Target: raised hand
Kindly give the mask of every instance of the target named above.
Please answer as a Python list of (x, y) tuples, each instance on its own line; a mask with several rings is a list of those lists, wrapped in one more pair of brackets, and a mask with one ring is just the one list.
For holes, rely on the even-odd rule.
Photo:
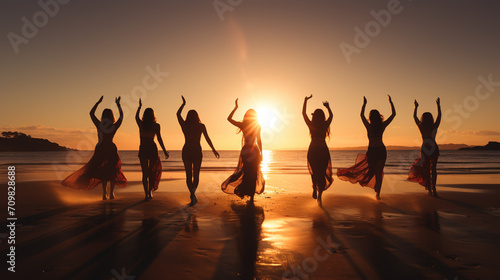
[(99, 100), (98, 100), (96, 104), (98, 104), (102, 102), (103, 100), (103, 96), (101, 96)]
[(365, 96), (363, 98), (363, 105), (364, 107), (367, 103), (367, 100)]
[(121, 97), (117, 97), (116, 99), (115, 97), (115, 102), (119, 108), (120, 104)]
[(235, 109), (239, 108), (238, 107), (238, 97), (235, 101)]
[(436, 101), (438, 107), (439, 106), (440, 108), (440, 98), (438, 97)]
[(392, 100), (390, 95), (387, 95), (390, 103), (392, 104)]
[(139, 108), (143, 107), (142, 106), (142, 102), (140, 97), (139, 102)]
[(305, 100), (308, 100), (312, 98), (313, 97), (312, 94), (310, 95), (305, 97)]
[(181, 104), (184, 105), (186, 104), (186, 102), (185, 98), (181, 95), (183, 103)]
[(323, 104), (326, 108), (327, 108), (331, 107), (329, 106), (329, 102), (328, 101), (324, 101)]
[(419, 105), (416, 99), (414, 101), (415, 108), (417, 108)]

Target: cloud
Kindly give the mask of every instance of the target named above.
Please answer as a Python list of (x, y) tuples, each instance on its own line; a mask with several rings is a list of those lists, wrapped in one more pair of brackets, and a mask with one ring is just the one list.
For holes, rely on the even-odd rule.
[(456, 134), (466, 136), (500, 136), (500, 131), (486, 130), (447, 130), (443, 132), (447, 134)]

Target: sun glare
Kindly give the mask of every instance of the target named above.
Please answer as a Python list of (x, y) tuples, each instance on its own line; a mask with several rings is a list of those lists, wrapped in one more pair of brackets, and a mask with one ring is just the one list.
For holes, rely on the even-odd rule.
[(260, 122), (261, 127), (265, 128), (269, 128), (276, 117), (271, 107), (267, 106), (262, 106), (257, 109), (258, 118), (259, 124)]

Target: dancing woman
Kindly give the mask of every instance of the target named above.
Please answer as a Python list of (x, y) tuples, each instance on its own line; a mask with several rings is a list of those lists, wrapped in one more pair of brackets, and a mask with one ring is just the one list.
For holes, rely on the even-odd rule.
[(201, 122), (198, 114), (194, 109), (187, 112), (186, 121), (182, 118), (181, 114), (186, 102), (183, 96), (181, 96), (183, 102), (177, 112), (177, 118), (183, 132), (185, 139), (185, 143), (182, 150), (182, 159), (184, 164), (186, 175), (186, 181), (190, 194), (191, 201), (189, 205), (193, 206), (197, 203), (197, 199), (195, 193), (199, 183), (199, 177), (203, 154), (202, 153), (202, 149), (200, 143), (202, 133), (211, 148), (216, 158), (220, 158), (219, 154), (214, 147), (208, 135), (205, 125)]
[(365, 116), (365, 109), (367, 101), (364, 96), (361, 112), (361, 119), (367, 131), (369, 142), (368, 150), (366, 154), (358, 154), (355, 165), (349, 168), (339, 168), (337, 171), (337, 175), (341, 180), (348, 181), (354, 184), (359, 182), (361, 186), (366, 186), (374, 189), (376, 193), (376, 199), (380, 201), (380, 194), (383, 177), (383, 171), (387, 155), (386, 148), (382, 140), (383, 133), (388, 125), (392, 122), (396, 114), (394, 105), (390, 96), (388, 96), (391, 107), (392, 113), (388, 119), (384, 121), (383, 117), (378, 110), (371, 110), (369, 114), (369, 122)]
[(227, 193), (231, 194), (235, 194), (242, 198), (246, 195), (250, 197), (250, 203), (254, 203), (254, 197), (255, 193), (259, 194), (264, 191), (265, 181), (260, 168), (260, 164), (262, 160), (261, 128), (258, 120), (256, 111), (250, 108), (245, 114), (242, 122), (234, 121), (233, 116), (238, 107), (238, 99), (236, 99), (234, 108), (227, 118), (229, 122), (238, 128), (243, 135), (243, 146), (241, 150), (238, 165), (234, 173), (222, 183), (222, 190)]
[(417, 109), (419, 105), (417, 101), (414, 101), (415, 107), (413, 116), (416, 124), (421, 134), (423, 141), (421, 148), (421, 158), (417, 159), (412, 165), (409, 174), (408, 180), (419, 183), (428, 190), (428, 194), (437, 197), (436, 187), (437, 175), (436, 166), (439, 155), (439, 148), (435, 140), (437, 132), (441, 119), (441, 113), (440, 98), (437, 98), (436, 103), (437, 105), (438, 115), (435, 122), (432, 114), (429, 112), (422, 113), (420, 121), (417, 116)]
[(115, 185), (122, 187), (126, 186), (127, 181), (121, 169), (121, 161), (116, 146), (113, 142), (113, 138), (116, 132), (121, 125), (123, 118), (123, 112), (120, 103), (120, 97), (116, 98), (115, 102), (118, 108), (120, 116), (116, 122), (112, 109), (107, 108), (103, 110), (101, 120), (97, 119), (95, 112), (98, 106), (103, 101), (103, 96), (101, 96), (97, 103), (93, 107), (90, 112), (90, 116), (98, 132), (98, 142), (95, 148), (93, 156), (88, 163), (62, 181), (61, 184), (65, 186), (77, 189), (88, 190), (92, 189), (101, 183), (103, 190), (103, 200), (107, 200), (108, 194), (106, 188), (107, 182), (110, 182), (109, 198), (114, 200), (114, 189)]
[(160, 131), (160, 125), (156, 122), (156, 118), (152, 108), (146, 108), (144, 111), (142, 121), (139, 116), (142, 105), (141, 99), (139, 99), (139, 106), (137, 110), (135, 118), (140, 132), (140, 144), (138, 156), (139, 158), (143, 175), (142, 180), (145, 193), (145, 199), (147, 200), (152, 199), (152, 192), (157, 190), (161, 178), (162, 170), (161, 162), (158, 153), (157, 147), (154, 141), (155, 135), (165, 155), (166, 159), (168, 159), (169, 155), (165, 148)]
[(309, 119), (306, 112), (307, 106), (307, 102), (313, 95), (304, 98), (302, 114), (305, 122), (310, 130), (311, 140), (307, 154), (308, 168), (311, 175), (313, 186), (313, 198), (321, 202), (322, 192), (329, 188), (333, 181), (332, 174), (332, 170), (330, 154), (325, 138), (330, 136), (330, 125), (332, 121), (333, 115), (328, 102), (323, 102), (323, 105), (327, 108), (329, 115), (328, 119), (326, 119), (323, 110), (317, 108), (312, 115), (312, 120)]

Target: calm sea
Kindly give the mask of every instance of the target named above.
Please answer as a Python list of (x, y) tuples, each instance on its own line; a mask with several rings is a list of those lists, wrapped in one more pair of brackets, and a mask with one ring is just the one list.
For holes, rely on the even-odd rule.
[[(1, 174), (6, 174), (6, 165), (15, 165), (19, 173), (29, 174), (30, 180), (38, 180), (60, 179), (80, 167), (88, 161), (92, 155), (93, 151), (74, 151), (70, 152), (6, 152), (0, 153)], [(437, 166), (439, 174), (500, 174), (500, 151), (459, 151), (443, 150)], [(287, 151), (279, 150), (273, 151), (265, 150), (262, 166), (263, 172), (268, 174), (279, 173), (307, 174), (306, 151)], [(388, 151), (386, 166), (384, 170), (385, 174), (407, 174), (412, 162), (419, 157), (419, 151)], [(221, 159), (216, 159), (210, 151), (204, 151), (202, 170), (209, 171), (232, 171), (237, 163), (239, 151), (220, 151)], [(366, 151), (331, 151), (332, 165), (334, 169), (341, 167), (348, 167), (354, 164), (357, 154)], [(140, 172), (140, 166), (136, 151), (120, 151), (122, 162), (122, 168), (124, 172)], [(165, 160), (162, 153), (162, 163), (164, 172), (184, 170), (180, 151), (171, 151), (169, 160)]]

